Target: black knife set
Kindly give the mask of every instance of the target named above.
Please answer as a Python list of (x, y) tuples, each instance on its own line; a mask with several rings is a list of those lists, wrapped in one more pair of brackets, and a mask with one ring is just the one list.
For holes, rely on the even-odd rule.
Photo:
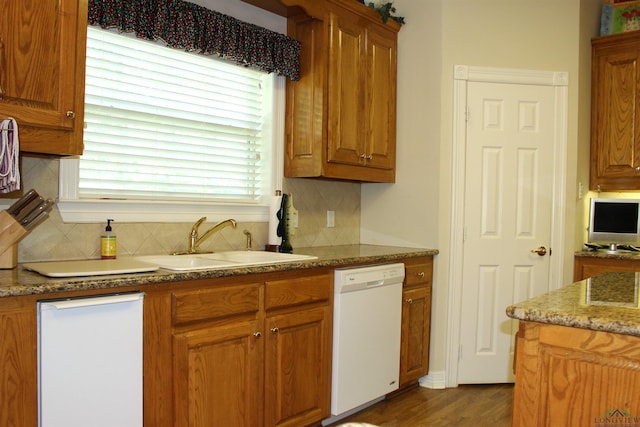
[(51, 210), (54, 203), (52, 199), (45, 199), (38, 194), (35, 190), (31, 189), (7, 209), (0, 212), (0, 269), (16, 268), (17, 264), (18, 242), (30, 231), (46, 217)]

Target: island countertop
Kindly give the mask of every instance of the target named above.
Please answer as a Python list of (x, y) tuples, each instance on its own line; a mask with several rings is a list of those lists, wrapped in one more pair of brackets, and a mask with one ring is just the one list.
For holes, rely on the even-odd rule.
[(516, 304), (507, 307), (506, 313), (510, 317), (519, 320), (616, 333), (636, 336), (640, 336), (640, 308), (639, 293), (640, 273), (626, 272), (611, 272), (598, 275)]
[(19, 264), (17, 268), (9, 270), (0, 270), (0, 297), (33, 295), (82, 290), (105, 289), (121, 287), (220, 277), (226, 277), (257, 273), (285, 271), (324, 267), (337, 268), (354, 265), (392, 262), (406, 258), (420, 256), (432, 256), (438, 254), (438, 250), (374, 245), (343, 245), (339, 246), (318, 247), (295, 249), (294, 253), (316, 256), (314, 260), (292, 262), (269, 265), (247, 266), (195, 271), (173, 271), (161, 269), (153, 272), (128, 274), (62, 278), (48, 278), (25, 269)]

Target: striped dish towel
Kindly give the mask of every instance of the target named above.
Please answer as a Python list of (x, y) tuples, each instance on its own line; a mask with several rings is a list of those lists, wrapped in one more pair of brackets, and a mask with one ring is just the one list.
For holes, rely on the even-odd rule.
[(18, 126), (16, 120), (11, 118), (0, 121), (0, 193), (8, 193), (20, 189), (19, 156), (19, 149)]

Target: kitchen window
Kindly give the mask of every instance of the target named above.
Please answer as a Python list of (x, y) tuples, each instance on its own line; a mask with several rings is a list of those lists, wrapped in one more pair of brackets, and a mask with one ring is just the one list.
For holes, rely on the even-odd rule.
[(213, 220), (232, 216), (242, 221), (267, 221), (268, 197), (282, 185), (282, 146), (273, 142), (282, 140), (284, 78), (228, 63), (213, 57), (193, 54), (111, 31), (88, 27), (85, 107), (84, 152), (82, 158), (64, 159), (60, 161), (60, 197), (58, 205), (65, 222), (96, 222), (110, 216), (120, 222), (189, 222), (201, 215), (208, 215)]

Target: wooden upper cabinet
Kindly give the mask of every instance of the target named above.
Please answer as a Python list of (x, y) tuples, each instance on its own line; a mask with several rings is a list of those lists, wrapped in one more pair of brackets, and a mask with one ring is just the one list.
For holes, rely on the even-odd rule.
[(84, 87), (87, 14), (87, 0), (35, 1), (13, 0), (0, 0), (0, 99), (0, 118), (14, 117), (18, 123), (21, 151), (61, 155), (72, 154), (81, 154), (83, 149), (82, 136), (84, 112)]
[(636, 190), (640, 189), (640, 100), (639, 96), (640, 72), (640, 31), (598, 38), (592, 40), (592, 105), (590, 189), (597, 191)]
[[(398, 23), (391, 21), (383, 24), (378, 13), (355, 1), (332, 0), (324, 2), (323, 14), (305, 9), (305, 13), (288, 16), (288, 34), (302, 42), (301, 65), (301, 80), (287, 82), (286, 146), (285, 165), (285, 177), (318, 177), (370, 182), (395, 182), (397, 41)], [(307, 7), (302, 0), (287, 0), (287, 3), (300, 3), (300, 7)]]

